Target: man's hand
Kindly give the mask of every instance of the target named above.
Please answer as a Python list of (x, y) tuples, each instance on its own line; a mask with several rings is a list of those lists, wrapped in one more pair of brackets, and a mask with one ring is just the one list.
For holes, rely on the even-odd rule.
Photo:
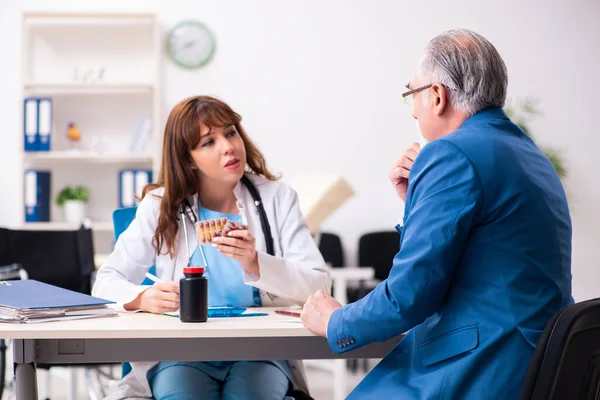
[(221, 254), (234, 259), (238, 261), (242, 269), (260, 278), (260, 271), (258, 261), (258, 257), (256, 249), (255, 239), (248, 230), (231, 230), (226, 237), (215, 237), (212, 241), (212, 246), (216, 248)]
[(303, 307), (301, 314), (301, 319), (305, 327), (314, 333), (324, 337), (327, 335), (327, 327), (331, 316), (335, 310), (343, 306), (327, 293), (322, 290), (318, 290), (314, 295), (309, 296)]
[(403, 202), (406, 200), (409, 174), (413, 164), (421, 148), (419, 143), (415, 142), (404, 152), (402, 156), (394, 165), (389, 175), (389, 178), (397, 193)]
[(136, 299), (129, 303), (124, 305), (125, 310), (139, 310), (159, 314), (166, 312), (171, 312), (176, 311), (179, 307), (180, 298), (179, 291), (179, 283), (174, 281), (167, 282), (156, 282), (148, 289), (138, 295)]

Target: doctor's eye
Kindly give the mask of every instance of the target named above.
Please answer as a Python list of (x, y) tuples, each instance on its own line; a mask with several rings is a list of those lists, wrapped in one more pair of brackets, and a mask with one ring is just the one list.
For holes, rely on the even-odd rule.
[(206, 140), (203, 144), (202, 142), (201, 147), (207, 147), (213, 144), (213, 139), (210, 139)]
[(234, 129), (235, 130), (229, 131), (226, 135), (226, 137), (232, 137), (236, 135), (237, 133), (238, 132)]

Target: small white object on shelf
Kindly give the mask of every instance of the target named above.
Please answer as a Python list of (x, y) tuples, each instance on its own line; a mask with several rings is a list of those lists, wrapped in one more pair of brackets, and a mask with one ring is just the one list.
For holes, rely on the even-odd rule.
[(66, 200), (63, 206), (64, 214), (64, 218), (66, 222), (80, 223), (84, 220), (85, 216), (85, 203), (81, 201), (75, 200)]

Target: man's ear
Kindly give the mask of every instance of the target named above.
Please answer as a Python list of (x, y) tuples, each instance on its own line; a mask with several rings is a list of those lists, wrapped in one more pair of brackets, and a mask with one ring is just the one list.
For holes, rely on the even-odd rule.
[(431, 96), (433, 109), (436, 116), (442, 115), (446, 107), (447, 103), (447, 95), (448, 95), (446, 87), (439, 83), (434, 83), (431, 88)]

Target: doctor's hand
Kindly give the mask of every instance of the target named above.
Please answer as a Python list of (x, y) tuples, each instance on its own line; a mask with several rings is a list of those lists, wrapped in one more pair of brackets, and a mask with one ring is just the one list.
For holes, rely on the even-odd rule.
[(409, 175), (413, 164), (421, 148), (419, 143), (415, 142), (406, 150), (398, 161), (394, 164), (389, 176), (389, 178), (397, 193), (403, 202), (405, 202), (407, 193)]
[(233, 230), (228, 233), (228, 236), (215, 237), (212, 241), (212, 246), (216, 248), (220, 253), (226, 256), (237, 260), (242, 268), (247, 272), (260, 278), (260, 272), (258, 262), (258, 257), (255, 246), (255, 239), (248, 230)]
[(179, 301), (180, 297), (179, 292), (179, 282), (169, 281), (167, 282), (156, 282), (149, 288), (143, 292), (133, 301), (123, 306), (127, 310), (140, 310), (157, 314), (179, 310)]
[(303, 307), (301, 314), (301, 319), (305, 327), (314, 333), (321, 336), (326, 337), (329, 320), (334, 311), (343, 306), (327, 293), (323, 290), (319, 290), (313, 295), (309, 296)]

